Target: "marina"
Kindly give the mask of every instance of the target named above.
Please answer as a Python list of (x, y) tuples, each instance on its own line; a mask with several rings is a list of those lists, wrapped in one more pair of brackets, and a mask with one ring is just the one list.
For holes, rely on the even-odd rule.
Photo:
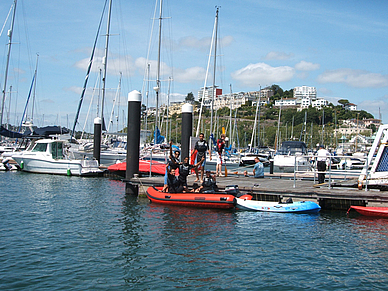
[[(224, 188), (229, 185), (237, 185), (242, 193), (248, 193), (253, 196), (253, 200), (270, 201), (278, 201), (281, 199), (285, 200), (291, 198), (301, 200), (310, 200), (319, 203), (322, 208), (328, 210), (330, 209), (347, 211), (351, 205), (356, 205), (363, 206), (367, 205), (383, 206), (388, 205), (388, 192), (372, 189), (367, 191), (358, 189), (356, 180), (348, 180), (346, 187), (340, 186), (329, 189), (328, 185), (318, 185), (314, 181), (313, 175), (299, 175), (294, 182), (294, 175), (289, 173), (275, 173), (273, 174), (265, 173), (265, 179), (258, 179), (251, 177), (246, 177), (242, 174), (238, 175), (232, 174), (227, 177), (221, 177), (217, 178), (217, 184), (220, 189)], [(136, 177), (131, 179), (130, 183), (139, 186), (139, 195), (145, 196), (145, 188), (152, 185), (159, 186), (163, 185), (163, 177)], [(188, 176), (188, 184), (193, 186), (195, 175)]]
[[(0, 290), (374, 290), (385, 290), (388, 282), (387, 248), (388, 232), (388, 137), (386, 90), (387, 85), (383, 46), (372, 38), (384, 40), (382, 26), (386, 21), (383, 7), (357, 3), (351, 6), (330, 1), (326, 4), (303, 1), (294, 4), (252, 2), (226, 3), (223, 7), (206, 2), (171, 4), (156, 0), (151, 16), (151, 3), (105, 0), (95, 4), (89, 0), (53, 5), (10, 0), (1, 5), (5, 19), (0, 37), (5, 40), (0, 120)], [(37, 51), (35, 67), (31, 65), (31, 48)], [(215, 8), (213, 30), (210, 12)], [(173, 26), (179, 37), (173, 36)]]
[(384, 290), (388, 281), (386, 261), (387, 219), (372, 219), (361, 216), (354, 212), (321, 210), (318, 214), (293, 214), (193, 208), (149, 203), (148, 199), (125, 194), (125, 183), (107, 178), (60, 176), (18, 172), (0, 172), (0, 221), (0, 289), (5, 290), (127, 290), (215, 289), (298, 290), (304, 289), (330, 290)]

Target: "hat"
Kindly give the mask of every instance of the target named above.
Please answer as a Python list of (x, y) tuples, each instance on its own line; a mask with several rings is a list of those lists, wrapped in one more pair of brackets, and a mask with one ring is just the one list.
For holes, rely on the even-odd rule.
[(208, 173), (212, 172), (209, 170), (204, 171), (207, 173)]

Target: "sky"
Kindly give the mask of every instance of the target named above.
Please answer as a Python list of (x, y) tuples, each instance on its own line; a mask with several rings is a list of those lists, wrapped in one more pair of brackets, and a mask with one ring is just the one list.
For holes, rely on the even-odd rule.
[[(198, 90), (204, 86), (217, 7), (219, 7), (217, 60), (215, 83), (226, 93), (252, 91), (276, 83), (284, 90), (290, 90), (297, 86), (311, 86), (317, 88), (317, 95), (327, 99), (334, 104), (340, 99), (345, 99), (379, 118), (379, 111), (384, 123), (388, 123), (388, 32), (388, 1), (368, 1), (262, 0), (219, 1), (207, 0), (164, 0), (162, 12), (163, 18), (160, 57), (160, 69), (161, 91), (159, 104), (177, 101), (183, 101), (186, 95), (192, 92), (198, 101)], [(34, 72), (37, 66), (37, 79), (33, 92), (34, 108), (29, 104), (27, 119), (32, 119), (37, 126), (60, 125), (72, 128), (105, 0), (42, 0), (38, 1), (18, 0), (17, 5), (8, 79), (6, 92), (12, 85), (11, 96), (6, 95), (5, 110), (11, 124), (18, 124), (28, 96)], [(140, 1), (113, 0), (107, 66), (106, 93), (104, 109), (105, 123), (111, 125), (110, 131), (122, 128), (125, 124), (128, 93), (134, 90), (141, 91), (144, 103), (154, 107), (158, 50), (158, 31), (159, 1), (144, 0)], [(85, 96), (76, 130), (92, 131), (93, 120), (101, 110), (101, 84), (101, 71), (106, 37), (107, 16), (105, 12)], [(1, 0), (0, 5), (0, 24), (3, 29), (0, 36), (0, 84), (3, 91), (8, 38), (7, 31), (10, 26), (10, 16), (6, 22), (13, 0)], [(210, 65), (206, 86), (212, 86), (213, 65)]]

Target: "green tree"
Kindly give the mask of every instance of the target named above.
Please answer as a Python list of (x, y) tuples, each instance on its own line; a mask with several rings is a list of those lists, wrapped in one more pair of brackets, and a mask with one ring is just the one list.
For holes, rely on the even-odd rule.
[(343, 105), (349, 104), (349, 101), (346, 99), (342, 99), (338, 100), (338, 104), (339, 103)]
[(185, 102), (192, 103), (196, 100), (195, 99), (194, 96), (192, 92), (190, 92), (190, 94), (189, 92), (185, 98)]

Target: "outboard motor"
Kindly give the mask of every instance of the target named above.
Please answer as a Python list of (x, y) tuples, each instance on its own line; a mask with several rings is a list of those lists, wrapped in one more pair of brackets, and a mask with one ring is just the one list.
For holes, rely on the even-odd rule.
[(236, 196), (240, 193), (238, 186), (239, 185), (229, 185), (225, 187), (225, 191), (228, 195), (229, 194)]

